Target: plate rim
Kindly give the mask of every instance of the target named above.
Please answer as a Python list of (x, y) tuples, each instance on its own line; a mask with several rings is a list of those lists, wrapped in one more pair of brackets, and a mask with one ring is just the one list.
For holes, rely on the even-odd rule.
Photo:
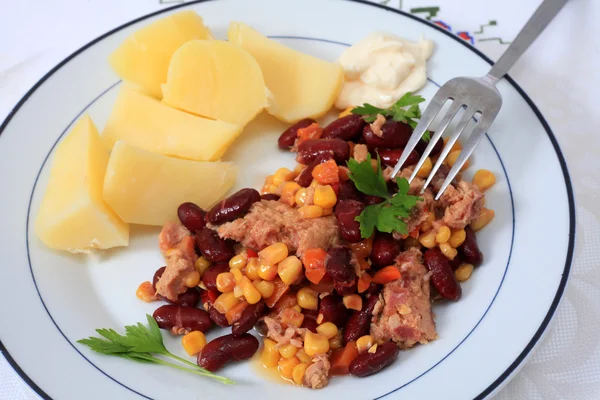
[[(533, 101), (508, 73), (505, 78), (530, 107), (546, 132), (558, 159), (565, 183), (569, 213), (569, 237), (565, 265), (557, 291), (547, 313), (535, 333), (522, 351), (503, 373), (476, 397), (475, 400), (483, 399), (497, 390), (515, 373), (541, 339), (549, 325), (564, 294), (565, 289), (569, 279), (574, 255), (576, 232), (576, 219), (574, 193), (567, 164), (559, 144), (551, 128), (541, 112)], [(27, 92), (9, 112), (0, 126), (0, 137), (12, 119), (38, 88), (61, 68), (82, 52), (115, 33), (127, 27), (158, 15), (189, 6), (216, 0), (193, 0), (149, 13), (120, 25), (97, 37), (84, 45), (69, 55), (51, 69), (30, 88)], [(365, 0), (341, 0), (371, 6), (401, 15), (428, 26), (442, 33), (471, 50), (491, 66), (494, 62), (474, 46), (454, 34), (431, 22), (401, 10)], [(0, 339), (0, 351), (9, 364), (24, 382), (39, 396), (45, 400), (52, 400), (20, 367)]]

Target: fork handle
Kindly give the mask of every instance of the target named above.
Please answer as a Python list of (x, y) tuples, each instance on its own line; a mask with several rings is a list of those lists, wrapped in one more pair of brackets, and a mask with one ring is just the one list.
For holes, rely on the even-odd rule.
[(568, 0), (544, 0), (500, 58), (491, 69), (487, 76), (494, 83), (503, 77), (525, 51), (563, 7)]

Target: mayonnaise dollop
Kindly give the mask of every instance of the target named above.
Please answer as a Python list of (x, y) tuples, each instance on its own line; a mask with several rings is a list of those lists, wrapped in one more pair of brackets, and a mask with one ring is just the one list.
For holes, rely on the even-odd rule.
[(335, 105), (340, 109), (369, 103), (380, 108), (387, 108), (408, 92), (414, 92), (424, 86), (427, 80), (426, 61), (431, 57), (433, 50), (433, 41), (422, 39), (418, 42), (413, 42), (388, 34), (374, 33), (347, 49), (338, 60), (344, 71), (345, 81)]

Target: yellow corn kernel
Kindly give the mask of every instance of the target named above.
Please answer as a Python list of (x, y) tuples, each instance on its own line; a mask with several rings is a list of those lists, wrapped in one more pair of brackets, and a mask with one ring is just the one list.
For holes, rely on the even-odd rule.
[(336, 349), (341, 348), (344, 344), (344, 342), (342, 334), (339, 330), (338, 333), (333, 337), (329, 339), (330, 348), (332, 349)]
[[(219, 291), (223, 293), (227, 293), (233, 291), (236, 284), (236, 280), (233, 273), (229, 272), (219, 273), (216, 279), (216, 286)], [(235, 270), (238, 271), (240, 270)]]
[(308, 196), (308, 189), (304, 188), (300, 188), (295, 194), (295, 203), (299, 206), (304, 206), (306, 203)]
[(296, 256), (292, 255), (279, 262), (277, 270), (278, 270), (278, 274), (281, 279), (286, 285), (290, 285), (293, 283), (301, 276), (303, 267), (301, 261)]
[(474, 267), (472, 264), (461, 264), (457, 269), (455, 272), (455, 276), (458, 281), (461, 282), (467, 281), (470, 277), (473, 271)]
[(289, 181), (293, 179), (293, 172), (287, 168), (279, 168), (275, 173), (273, 176), (273, 184), (278, 186), (285, 182)]
[(360, 295), (356, 294), (352, 294), (350, 295), (345, 295), (343, 298), (343, 302), (344, 306), (348, 309), (360, 311), (362, 308), (362, 298)]
[(237, 285), (234, 288), (233, 293), (236, 298), (241, 299), (243, 296), (243, 291), (240, 285), (239, 284), (235, 284)]
[(242, 278), (244, 276), (241, 270), (239, 269), (231, 269), (230, 272), (232, 274), (235, 281), (235, 282), (239, 282)]
[(281, 376), (285, 379), (291, 380), (294, 368), (301, 362), (295, 357), (287, 359), (285, 358), (281, 358), (278, 363), (278, 370)]
[(305, 372), (309, 365), (308, 363), (302, 362), (294, 367), (292, 374), (292, 378), (293, 382), (297, 385), (302, 385)]
[(317, 332), (323, 335), (328, 339), (330, 339), (336, 336), (338, 332), (338, 329), (336, 325), (331, 322), (326, 322), (321, 324), (316, 328)]
[(374, 345), (369, 348), (368, 353), (374, 354), (376, 352), (378, 344), (376, 342)]
[(261, 293), (262, 298), (267, 298), (271, 296), (274, 292), (275, 287), (273, 283), (268, 281), (261, 280), (253, 285), (257, 288), (256, 289)]
[(271, 339), (265, 338), (263, 342), (263, 348), (261, 354), (261, 361), (264, 366), (268, 368), (273, 368), (277, 366), (279, 361), (281, 357), (279, 352), (277, 348), (277, 343)]
[(193, 331), (187, 334), (182, 337), (182, 344), (185, 350), (189, 356), (194, 356), (198, 354), (204, 347), (207, 343), (206, 337), (203, 332), (199, 331)]
[(419, 242), (425, 247), (429, 249), (436, 247), (436, 243), (435, 239), (436, 233), (434, 229), (430, 229), (427, 233), (424, 234), (419, 236)]
[(409, 236), (404, 241), (404, 250), (407, 250), (413, 247), (418, 248), (421, 246), (418, 240), (414, 238)]
[[(454, 165), (458, 158), (461, 152), (460, 150), (454, 150), (456, 151), (451, 151), (448, 155), (445, 161), (448, 165), (448, 166), (452, 167)], [(464, 164), (459, 171), (463, 171), (469, 167), (470, 163), (468, 159), (467, 159)]]
[(296, 356), (300, 362), (307, 363), (309, 363), (312, 359), (305, 351), (303, 348), (301, 348), (297, 351)]
[(492, 221), (496, 213), (492, 210), (484, 207), (481, 211), (479, 216), (472, 221), (470, 225), (471, 228), (476, 232), (485, 227), (488, 223)]
[(260, 278), (259, 277), (258, 272), (261, 265), (260, 266), (260, 261), (256, 258), (250, 258), (247, 263), (245, 271), (245, 275), (251, 280), (255, 280)]
[(189, 273), (184, 277), (183, 282), (186, 287), (191, 288), (197, 286), (200, 282), (200, 278), (201, 280), (200, 274), (198, 271), (194, 270)]
[(441, 251), (447, 259), (453, 260), (456, 256), (458, 252), (458, 251), (449, 244), (447, 243), (441, 243), (439, 246)]
[(373, 345), (374, 344), (374, 340), (372, 336), (370, 335), (365, 335), (356, 340), (356, 345), (359, 352), (360, 353), (362, 353), (369, 350)]
[(296, 305), (292, 307), (292, 309), (299, 313), (302, 313), (302, 309), (297, 303)]
[(332, 214), (333, 214), (333, 208), (325, 208), (324, 207), (322, 216), (328, 216)]
[(352, 106), (349, 106), (339, 114), (338, 118), (341, 118), (348, 115), (352, 114), (352, 110), (356, 107)]
[(295, 202), (295, 193), (302, 187), (298, 183), (294, 182), (285, 182), (282, 187), (281, 196), (279, 201), (283, 202), (291, 206), (293, 206)]
[(262, 187), (261, 192), (262, 195), (267, 194), (276, 194), (278, 190), (279, 186), (272, 184), (266, 184)]
[(254, 287), (252, 283), (247, 277), (243, 277), (240, 281), (239, 285), (241, 288), (244, 296), (246, 300), (249, 304), (255, 304), (259, 302), (262, 298), (261, 293)]
[(154, 288), (151, 282), (147, 281), (146, 281), (139, 285), (139, 286), (136, 292), (136, 297), (141, 300), (147, 302), (151, 302), (155, 300), (155, 297), (156, 293)]
[(282, 357), (287, 359), (291, 358), (295, 356), (298, 350), (298, 348), (291, 344), (287, 344), (279, 347), (279, 352), (281, 356)]
[[(462, 150), (462, 146), (460, 142), (457, 139), (453, 145), (450, 151)], [(448, 138), (445, 138), (444, 141), (444, 146), (446, 146), (448, 142)]]
[(446, 226), (442, 226), (438, 231), (435, 237), (436, 242), (442, 244), (440, 243), (445, 243), (449, 241), (451, 234), (450, 228)]
[(219, 296), (215, 301), (214, 306), (220, 313), (224, 314), (238, 304), (239, 304), (240, 300), (236, 298), (233, 292), (224, 293)]
[(273, 281), (277, 275), (278, 269), (277, 265), (271, 265), (261, 264), (258, 270), (258, 277), (264, 280), (269, 281)]
[(298, 210), (303, 218), (305, 219), (316, 218), (321, 217), (323, 214), (323, 208), (319, 206), (315, 205), (307, 205), (300, 207)]
[(431, 171), (433, 166), (432, 161), (430, 157), (427, 157), (424, 162), (423, 164), (417, 173), (417, 176), (423, 178), (427, 178), (429, 175)]
[(435, 221), (435, 215), (433, 212), (429, 212), (425, 221), (421, 224), (420, 228), (421, 232), (426, 232), (430, 230), (433, 226), (433, 222)]
[(482, 192), (484, 192), (496, 183), (496, 179), (495, 175), (491, 171), (483, 169), (479, 169), (474, 175), (472, 182)]
[(248, 259), (244, 252), (239, 254), (230, 259), (229, 264), (230, 269), (241, 269), (245, 267), (247, 263)]
[(453, 248), (457, 248), (461, 245), (462, 245), (466, 238), (466, 232), (463, 228), (458, 230), (454, 230), (451, 235), (448, 241), (448, 242)]
[(286, 244), (282, 242), (277, 242), (265, 248), (258, 253), (259, 257), (259, 261), (264, 265), (274, 265), (285, 259), (288, 255), (288, 248)]
[(316, 310), (318, 307), (318, 295), (315, 291), (308, 287), (304, 287), (299, 289), (296, 296), (298, 305), (302, 308), (312, 310)]
[(324, 335), (318, 334), (308, 331), (305, 336), (304, 343), (304, 349), (307, 354), (312, 357), (318, 354), (324, 354), (328, 352), (330, 348), (330, 344), (328, 340)]
[(314, 199), (313, 201), (315, 205), (319, 206), (322, 208), (333, 208), (337, 201), (337, 197), (333, 188), (329, 185), (317, 185), (315, 188)]
[(211, 266), (211, 262), (207, 260), (204, 256), (200, 256), (196, 261), (194, 265), (195, 270), (202, 276), (205, 271)]

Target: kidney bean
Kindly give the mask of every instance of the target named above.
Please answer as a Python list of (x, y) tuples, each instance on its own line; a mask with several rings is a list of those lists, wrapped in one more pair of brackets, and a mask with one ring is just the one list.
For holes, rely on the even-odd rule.
[(374, 283), (371, 283), (367, 289), (364, 293), (364, 295), (369, 296), (377, 295), (381, 290), (382, 286), (382, 285)]
[(379, 148), (400, 148), (406, 145), (412, 133), (412, 128), (408, 125), (404, 123), (388, 120), (384, 124), (381, 128), (382, 136), (375, 135), (370, 126), (371, 125), (366, 125), (363, 130), (363, 137), (367, 145), (370, 149)]
[(221, 327), (228, 327), (229, 323), (225, 315), (225, 314), (220, 313), (215, 307), (211, 305), (208, 310), (209, 316), (212, 321), (217, 325)]
[(231, 221), (241, 217), (250, 209), (251, 205), (261, 199), (260, 193), (256, 190), (251, 188), (245, 188), (240, 190), (218, 203), (207, 213), (206, 218), (207, 222), (214, 224), (220, 224)]
[(315, 319), (307, 316), (305, 316), (301, 325), (301, 328), (304, 328), (309, 330), (314, 333), (317, 333), (317, 328), (319, 324), (317, 323)]
[(255, 326), (255, 329), (258, 334), (262, 336), (266, 336), (268, 332), (268, 328), (265, 322), (264, 323), (264, 319), (259, 319), (259, 320)]
[(483, 261), (483, 253), (480, 251), (475, 233), (468, 225), (465, 229), (466, 233), (466, 237), (464, 243), (459, 247), (459, 251), (464, 261), (475, 266), (481, 265)]
[(278, 140), (278, 144), (279, 148), (285, 150), (289, 150), (294, 144), (297, 137), (297, 131), (300, 129), (305, 128), (316, 122), (312, 119), (307, 118), (300, 121), (286, 129), (280, 136)]
[(457, 254), (453, 260), (448, 260), (450, 266), (453, 271), (454, 271), (459, 268), (463, 261), (462, 260), (460, 254)]
[(228, 262), (235, 254), (233, 246), (231, 242), (220, 238), (215, 231), (205, 227), (195, 235), (196, 244), (204, 257), (212, 262)]
[(355, 341), (362, 336), (367, 335), (370, 329), (370, 325), (375, 305), (379, 299), (377, 295), (373, 295), (364, 301), (362, 310), (358, 311), (354, 311), (346, 323), (343, 335), (345, 342)]
[(207, 312), (197, 308), (185, 306), (173, 305), (164, 305), (155, 310), (153, 316), (160, 328), (163, 329), (169, 330), (181, 328), (191, 332), (196, 330), (204, 332), (208, 331), (212, 326), (212, 322)]
[(428, 249), (424, 254), (425, 265), (431, 272), (431, 283), (437, 290), (441, 296), (449, 300), (456, 301), (460, 299), (462, 293), (460, 284), (458, 283), (447, 259), (438, 247), (432, 249)]
[(231, 334), (219, 337), (213, 340), (206, 345), (198, 355), (197, 362), (199, 366), (213, 372), (217, 371), (232, 361), (239, 361), (248, 359), (252, 357), (258, 349), (259, 343), (257, 339), (250, 334), (246, 333), (241, 336), (236, 337)]
[(341, 182), (339, 190), (338, 200), (350, 200), (361, 201), (361, 196), (359, 192), (356, 188), (354, 183), (350, 180), (344, 181), (346, 182)]
[(280, 196), (276, 194), (272, 193), (269, 193), (261, 195), (261, 200), (265, 200), (278, 201), (280, 198)]
[(377, 346), (376, 351), (373, 353), (365, 352), (361, 354), (350, 363), (349, 368), (350, 374), (359, 377), (365, 377), (377, 373), (387, 366), (393, 363), (397, 358), (399, 353), (399, 349), (397, 345), (391, 342), (387, 342)]
[[(164, 297), (159, 295), (161, 299), (162, 299), (172, 304), (174, 304), (183, 306), (196, 307), (200, 299), (201, 293), (199, 288), (189, 288), (183, 293), (179, 294), (176, 300), (172, 301)], [(155, 291), (156, 289), (156, 285), (159, 279), (160, 279), (166, 268), (167, 267), (160, 267), (155, 273), (153, 277), (153, 285)]]
[(347, 282), (334, 281), (334, 288), (338, 294), (339, 294), (343, 296), (352, 294), (357, 293), (357, 283), (355, 278), (354, 280)]
[(324, 153), (316, 156), (316, 158), (304, 169), (300, 173), (296, 179), (296, 182), (302, 187), (309, 187), (312, 182), (313, 178), (312, 173), (315, 167), (320, 164), (325, 162), (333, 158), (333, 155), (330, 153)]
[(193, 234), (205, 227), (205, 222), (206, 212), (201, 208), (195, 204), (190, 202), (185, 202), (187, 203), (183, 203), (179, 206), (177, 211), (178, 217), (182, 224)]
[(339, 138), (348, 141), (352, 141), (360, 136), (366, 123), (360, 115), (354, 114), (349, 114), (332, 122), (324, 128), (322, 138)]
[[(393, 167), (396, 165), (402, 154), (405, 149), (400, 148), (396, 149), (386, 149), (378, 150), (382, 165)], [(413, 149), (407, 159), (403, 165), (403, 167), (409, 166), (417, 164), (420, 158), (420, 154)]]
[[(443, 150), (444, 144), (442, 139), (439, 139), (434, 146), (430, 154), (430, 156), (434, 156), (438, 154)], [(429, 143), (430, 142), (425, 142), (422, 138), (417, 144), (415, 150), (422, 155), (425, 150)], [(433, 137), (434, 133), (435, 132), (431, 132), (431, 137)]]
[(393, 238), (392, 234), (388, 233), (377, 232), (373, 240), (371, 253), (370, 257), (372, 264), (376, 267), (382, 268), (394, 264), (394, 261), (400, 251), (400, 243)]
[(340, 200), (335, 208), (335, 213), (338, 223), (341, 237), (351, 243), (355, 243), (361, 241), (362, 239), (360, 231), (360, 223), (354, 219), (359, 216), (366, 206), (362, 203), (355, 200)]
[(335, 324), (338, 328), (344, 327), (349, 317), (349, 311), (344, 305), (341, 297), (335, 294), (331, 294), (321, 299), (319, 309), (319, 315), (323, 316), (322, 322), (331, 322)]
[(296, 158), (296, 161), (307, 166), (314, 161), (318, 155), (325, 154), (332, 154), (335, 161), (339, 164), (345, 163), (350, 156), (350, 151), (348, 143), (341, 139), (309, 139), (301, 143), (298, 148), (298, 154)]
[(350, 248), (339, 246), (328, 249), (325, 265), (327, 273), (330, 275), (334, 282), (349, 283), (355, 281), (356, 276), (354, 269), (350, 262), (351, 258), (351, 253)]
[(217, 276), (221, 273), (225, 272), (229, 272), (230, 269), (228, 263), (222, 262), (210, 266), (202, 275), (202, 281), (205, 287), (209, 290), (217, 290), (216, 283)]
[(241, 337), (247, 332), (253, 328), (263, 314), (265, 307), (264, 302), (261, 301), (257, 303), (246, 307), (238, 321), (234, 322), (232, 326), (232, 335), (235, 337)]

